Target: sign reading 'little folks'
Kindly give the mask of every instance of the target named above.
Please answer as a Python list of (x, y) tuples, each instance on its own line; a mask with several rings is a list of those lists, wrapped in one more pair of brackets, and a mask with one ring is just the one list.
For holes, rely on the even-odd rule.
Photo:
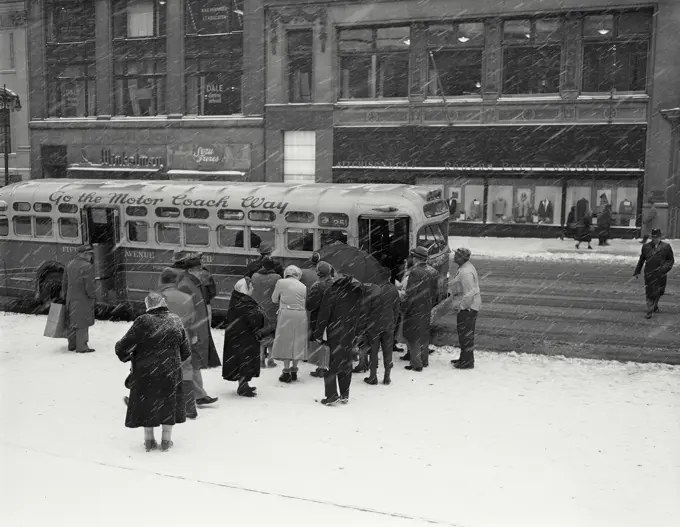
[(250, 144), (219, 144), (202, 142), (174, 145), (168, 146), (168, 151), (171, 169), (198, 170), (206, 171), (233, 170), (246, 171), (250, 169)]
[(249, 196), (233, 199), (229, 196), (224, 196), (214, 199), (191, 198), (184, 194), (173, 195), (165, 197), (151, 197), (144, 194), (135, 195), (124, 192), (98, 192), (94, 191), (72, 194), (61, 191), (56, 191), (49, 196), (49, 201), (58, 205), (64, 203), (78, 204), (82, 206), (93, 205), (119, 205), (126, 206), (130, 205), (145, 206), (205, 207), (210, 208), (239, 208), (247, 210), (259, 209), (270, 210), (282, 213), (286, 210), (289, 202), (270, 200), (265, 197)]

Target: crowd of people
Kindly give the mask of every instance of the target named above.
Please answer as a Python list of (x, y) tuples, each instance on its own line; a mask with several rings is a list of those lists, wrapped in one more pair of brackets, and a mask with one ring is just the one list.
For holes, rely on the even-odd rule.
[[(121, 361), (132, 363), (125, 385), (129, 390), (125, 426), (144, 429), (145, 449), (167, 451), (172, 445), (172, 426), (197, 417), (199, 408), (217, 402), (204, 388), (201, 370), (221, 366), (223, 380), (237, 383), (236, 394), (248, 398), (257, 397), (257, 388), (250, 383), (260, 375), (261, 368), (283, 366), (279, 381), (288, 384), (297, 382), (301, 360), (318, 366), (311, 376), (324, 379), (324, 405), (349, 402), (352, 373), (369, 372), (363, 380), (367, 385), (379, 385), (378, 370), (382, 351), (383, 385), (392, 384), (393, 355), (399, 340), (407, 346), (405, 369), (419, 373), (429, 366), (430, 342), (430, 316), (437, 294), (439, 273), (428, 264), (428, 251), (422, 247), (414, 247), (397, 278), (388, 267), (374, 283), (363, 283), (337, 270), (316, 253), (301, 267), (290, 265), (284, 269), (272, 254), (272, 247), (262, 243), (259, 258), (250, 264), (233, 288), (224, 326), (224, 343), (221, 362), (212, 337), (212, 301), (218, 292), (211, 273), (202, 265), (202, 254), (175, 250), (172, 266), (161, 271), (157, 289), (145, 298), (146, 313), (138, 317), (114, 349)], [(65, 301), (69, 349), (81, 353), (94, 351), (88, 344), (88, 329), (94, 322), (94, 276), (90, 246), (79, 247), (77, 258), (67, 264), (62, 291)], [(456, 369), (474, 369), (474, 345), (477, 315), (481, 307), (479, 279), (468, 249), (459, 248), (452, 255), (458, 270), (449, 285), (457, 318), (457, 329), (461, 352), (459, 358), (451, 361)], [(652, 229), (650, 242), (644, 244), (634, 276), (644, 272), (648, 319), (659, 311), (659, 301), (665, 292), (666, 276), (675, 263), (671, 246), (662, 241), (660, 229)], [(154, 436), (155, 427), (163, 427), (160, 447)]]

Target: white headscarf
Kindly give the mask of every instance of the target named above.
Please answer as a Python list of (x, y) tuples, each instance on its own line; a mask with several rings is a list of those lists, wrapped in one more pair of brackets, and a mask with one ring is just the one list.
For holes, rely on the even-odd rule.
[(295, 278), (299, 281), (302, 276), (302, 271), (296, 266), (294, 265), (290, 265), (285, 269), (284, 274), (284, 278), (291, 277)]
[(250, 282), (248, 278), (244, 277), (237, 282), (234, 287), (234, 290), (242, 294), (250, 295), (251, 291), (251, 286)]

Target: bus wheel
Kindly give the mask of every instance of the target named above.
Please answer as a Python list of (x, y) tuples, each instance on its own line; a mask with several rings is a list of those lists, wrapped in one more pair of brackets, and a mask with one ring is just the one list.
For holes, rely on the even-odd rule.
[(51, 303), (60, 299), (63, 272), (59, 271), (50, 271), (44, 275), (40, 281), (36, 301), (36, 312), (44, 312), (49, 311), (50, 305)]

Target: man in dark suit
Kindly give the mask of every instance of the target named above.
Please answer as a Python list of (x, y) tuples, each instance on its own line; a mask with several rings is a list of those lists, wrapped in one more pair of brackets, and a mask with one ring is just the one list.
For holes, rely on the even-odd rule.
[(635, 278), (638, 278), (644, 265), (644, 270), (645, 288), (647, 309), (646, 318), (648, 319), (652, 318), (653, 313), (659, 313), (659, 307), (658, 306), (660, 297), (664, 295), (667, 281), (667, 276), (674, 264), (674, 255), (671, 247), (668, 243), (661, 241), (661, 233), (660, 229), (653, 229), (651, 233), (651, 242), (647, 244), (643, 245), (640, 258), (636, 267), (634, 274)]
[(96, 351), (89, 347), (89, 327), (95, 324), (95, 273), (93, 263), (93, 249), (89, 246), (85, 245), (78, 248), (76, 258), (67, 264), (62, 281), (62, 296), (65, 301), (66, 309), (66, 320), (68, 331), (68, 350), (80, 353), (86, 353)]
[(405, 368), (419, 373), (425, 367), (429, 366), (429, 352), (430, 316), (436, 297), (438, 285), (438, 272), (427, 263), (428, 251), (425, 247), (419, 246), (411, 251), (414, 262), (414, 266), (408, 273), (403, 310), (403, 335), (407, 342), (410, 362)]

